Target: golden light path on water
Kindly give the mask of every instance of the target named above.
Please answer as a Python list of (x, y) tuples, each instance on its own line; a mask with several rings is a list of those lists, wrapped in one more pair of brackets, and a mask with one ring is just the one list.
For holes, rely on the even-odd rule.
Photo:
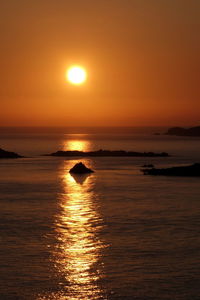
[[(65, 161), (60, 175), (63, 188), (63, 193), (59, 195), (60, 207), (60, 213), (56, 219), (56, 233), (58, 244), (53, 255), (58, 274), (62, 277), (62, 286), (61, 291), (39, 299), (57, 299), (62, 300), (66, 299), (75, 300), (85, 300), (106, 299), (98, 282), (103, 276), (103, 266), (101, 260), (102, 251), (105, 246), (99, 237), (99, 233), (102, 228), (102, 220), (98, 210), (98, 197), (93, 191), (95, 175), (85, 176), (78, 176), (74, 177), (70, 175), (69, 170), (77, 161)], [(82, 161), (89, 167), (92, 167), (89, 161)]]
[[(66, 139), (63, 143), (63, 149), (61, 150), (68, 151), (66, 150), (71, 151), (75, 150), (82, 151), (90, 151), (91, 149), (91, 145), (90, 141), (87, 140), (85, 135), (81, 134), (82, 135), (77, 135), (76, 139), (70, 140), (72, 139)], [(84, 137), (84, 141), (83, 139)]]

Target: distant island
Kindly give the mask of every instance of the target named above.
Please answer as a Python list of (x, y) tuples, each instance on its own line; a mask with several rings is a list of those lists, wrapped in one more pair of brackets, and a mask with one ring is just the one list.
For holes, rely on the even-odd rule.
[(170, 176), (193, 177), (200, 177), (200, 163), (195, 163), (195, 164), (187, 166), (182, 166), (167, 168), (158, 168), (144, 169), (141, 171), (145, 174), (143, 175), (155, 175), (166, 176)]
[(69, 157), (168, 157), (169, 155), (168, 153), (164, 152), (160, 153), (148, 152), (136, 152), (120, 150), (113, 150), (115, 151), (107, 150), (101, 150), (96, 151), (82, 152), (84, 151), (58, 151), (54, 153), (48, 154), (47, 156)]
[(188, 128), (177, 127), (173, 127), (169, 129), (168, 130), (166, 133), (168, 135), (183, 136), (187, 136), (200, 137), (200, 126), (195, 126), (197, 127), (193, 127), (186, 129)]
[(0, 159), (2, 159), (9, 158), (7, 159), (14, 158), (21, 158), (23, 157), (18, 154), (13, 152), (11, 152), (7, 151), (0, 148)]

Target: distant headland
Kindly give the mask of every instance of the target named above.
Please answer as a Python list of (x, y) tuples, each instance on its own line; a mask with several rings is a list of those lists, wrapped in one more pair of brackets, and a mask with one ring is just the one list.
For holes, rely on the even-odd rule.
[(13, 158), (21, 158), (23, 157), (18, 154), (14, 152), (10, 152), (2, 149), (0, 147), (0, 159), (10, 158), (8, 159)]
[(168, 135), (183, 136), (187, 136), (200, 137), (200, 126), (196, 126), (196, 127), (187, 128), (177, 127), (173, 127), (169, 129), (168, 130), (165, 134)]
[(107, 150), (101, 150), (96, 151), (82, 152), (84, 151), (58, 151), (54, 153), (48, 154), (46, 155), (49, 156), (68, 157), (168, 157), (169, 155), (168, 153), (164, 152), (159, 153), (149, 152), (138, 152), (119, 150), (113, 150), (115, 151)]
[(167, 168), (157, 168), (145, 169), (141, 170), (144, 174), (145, 175), (153, 175), (168, 176), (172, 176), (191, 177), (200, 177), (200, 163), (195, 163), (195, 164), (187, 166), (182, 166)]

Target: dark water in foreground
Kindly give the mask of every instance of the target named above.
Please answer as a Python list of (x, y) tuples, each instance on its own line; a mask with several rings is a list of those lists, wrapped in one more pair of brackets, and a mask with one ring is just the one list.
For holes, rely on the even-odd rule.
[[(1, 237), (0, 260), (0, 299), (59, 299), (82, 300), (107, 299), (111, 300), (132, 299), (200, 299), (200, 234), (200, 178), (174, 178), (145, 176), (139, 171), (144, 163), (152, 163), (158, 166), (168, 166), (196, 162), (200, 161), (200, 140), (154, 136), (103, 136), (99, 135), (37, 136), (8, 136), (0, 138), (0, 147), (13, 150), (30, 157), (16, 160), (0, 160), (0, 221)], [(67, 172), (78, 160), (36, 156), (42, 153), (54, 152), (57, 148), (86, 150), (102, 148), (113, 149), (123, 149), (143, 151), (168, 151), (175, 155), (168, 158), (99, 158), (81, 159), (85, 164), (96, 170), (94, 174), (84, 178), (74, 178)]]

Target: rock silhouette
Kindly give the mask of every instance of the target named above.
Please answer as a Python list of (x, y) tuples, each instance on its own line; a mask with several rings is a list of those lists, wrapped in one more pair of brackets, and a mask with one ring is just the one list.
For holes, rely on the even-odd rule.
[(10, 158), (8, 159), (13, 158), (19, 158), (23, 157), (21, 156), (16, 153), (7, 151), (0, 148), (0, 159)]
[(199, 177), (200, 175), (200, 163), (195, 163), (195, 164), (187, 166), (174, 167), (168, 168), (157, 169), (157, 168), (148, 169), (144, 169), (142, 170), (145, 176), (146, 175), (156, 175), (173, 176), (177, 176)]
[(200, 126), (196, 126), (198, 127), (193, 127), (186, 129), (187, 128), (177, 127), (173, 127), (169, 129), (168, 130), (166, 133), (167, 135), (184, 136), (200, 136)]
[(138, 152), (119, 150), (113, 150), (115, 151), (107, 150), (101, 150), (101, 149), (97, 151), (92, 151), (86, 152), (80, 151), (74, 150), (76, 151), (58, 151), (48, 155), (51, 156), (71, 157), (168, 157), (169, 155), (168, 153), (164, 152), (160, 153), (148, 152)]
[(94, 171), (88, 168), (81, 162), (76, 164), (75, 164), (73, 168), (70, 169), (69, 173), (74, 174), (84, 174), (93, 173)]

